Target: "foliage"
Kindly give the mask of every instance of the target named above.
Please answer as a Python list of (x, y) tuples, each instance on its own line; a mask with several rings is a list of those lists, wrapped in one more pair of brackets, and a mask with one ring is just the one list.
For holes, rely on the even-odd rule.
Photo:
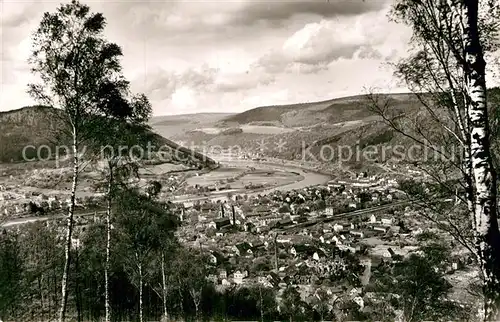
[(425, 190), (424, 186), (422, 182), (419, 182), (414, 179), (407, 179), (403, 180), (400, 180), (398, 183), (399, 188), (409, 196), (413, 198), (420, 198), (424, 196), (425, 194)]
[(466, 316), (464, 311), (456, 304), (445, 299), (453, 286), (444, 278), (442, 270), (435, 269), (442, 265), (446, 253), (443, 247), (434, 245), (425, 249), (423, 256), (412, 254), (401, 262), (394, 264), (387, 273), (379, 281), (377, 292), (389, 294), (395, 309), (402, 310), (406, 321), (438, 320), (454, 318), (462, 319)]
[(303, 317), (306, 310), (306, 303), (302, 301), (300, 294), (296, 287), (289, 284), (284, 291), (282, 296), (281, 311), (292, 320), (295, 318), (300, 320)]
[(4, 232), (0, 234), (0, 318), (5, 319), (11, 319), (21, 304), (23, 285), (25, 281), (23, 274), (23, 268), (24, 264), (19, 251), (19, 243), (16, 235)]

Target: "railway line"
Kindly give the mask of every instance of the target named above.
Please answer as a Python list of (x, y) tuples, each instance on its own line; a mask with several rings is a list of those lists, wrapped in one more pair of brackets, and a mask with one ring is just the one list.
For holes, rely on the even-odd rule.
[(286, 233), (290, 232), (292, 233), (304, 228), (316, 225), (320, 223), (324, 223), (333, 221), (337, 219), (344, 219), (353, 217), (357, 217), (361, 216), (375, 213), (390, 209), (390, 208), (404, 206), (411, 204), (411, 201), (401, 201), (398, 202), (380, 206), (357, 210), (334, 215), (321, 218), (317, 218), (313, 220), (298, 224), (281, 228), (276, 230), (276, 232), (281, 233)]

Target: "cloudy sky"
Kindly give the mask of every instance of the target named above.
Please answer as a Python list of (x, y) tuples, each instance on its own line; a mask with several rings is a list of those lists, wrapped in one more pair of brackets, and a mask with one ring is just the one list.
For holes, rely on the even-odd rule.
[[(119, 0), (87, 1), (93, 10), (103, 12), (108, 22), (106, 33), (109, 39), (121, 45), (124, 52), (123, 63), (125, 75), (131, 82), (133, 91), (146, 93), (152, 102), (155, 115), (178, 114), (201, 112), (237, 112), (257, 106), (322, 100), (361, 93), (364, 87), (374, 87), (389, 91), (404, 91), (392, 77), (392, 71), (387, 63), (405, 54), (410, 33), (406, 28), (390, 23), (386, 16), (392, 0), (349, 0), (269, 1), (253, 0), (143, 1)], [(60, 1), (1, 0), (1, 77), (0, 110), (14, 109), (33, 103), (25, 92), (27, 84), (31, 78), (26, 60), (30, 53), (30, 35), (39, 22), (44, 11), (53, 11)]]

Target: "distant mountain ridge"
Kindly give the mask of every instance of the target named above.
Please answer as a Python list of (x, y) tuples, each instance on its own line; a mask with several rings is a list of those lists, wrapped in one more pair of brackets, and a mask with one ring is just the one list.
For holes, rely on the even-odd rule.
[[(176, 133), (165, 131), (168, 127), (152, 127), (157, 131), (177, 142), (188, 142), (194, 146), (210, 147), (218, 146), (236, 151), (241, 150), (254, 156), (264, 156), (292, 160), (303, 160), (306, 150), (308, 155), (320, 156), (323, 151), (333, 151), (338, 154), (326, 162), (337, 163), (339, 155), (337, 151), (344, 149), (389, 148), (401, 146), (407, 149), (416, 143), (392, 128), (376, 113), (370, 107), (373, 103), (368, 95), (357, 95), (321, 101), (284, 105), (274, 105), (257, 107), (243, 112), (207, 122), (194, 125), (189, 121), (190, 130)], [(402, 93), (376, 93), (376, 99), (386, 103), (390, 116), (397, 116), (398, 122), (413, 122), (417, 120), (432, 137), (438, 138), (445, 134), (420, 101), (419, 96), (425, 98), (426, 94)], [(487, 95), (492, 114), (497, 114), (497, 120), (500, 120), (500, 109), (496, 107), (500, 101), (500, 89), (492, 87)], [(447, 110), (435, 108), (434, 114), (442, 115), (446, 120)], [(181, 120), (183, 116), (179, 116), (176, 125), (179, 129), (184, 125)], [(389, 152), (385, 155), (389, 158), (393, 155)], [(377, 161), (383, 163), (383, 159)]]
[[(229, 116), (221, 121), (228, 124), (235, 123), (239, 124), (273, 123), (279, 126), (289, 127), (310, 126), (318, 124), (322, 122), (329, 123), (334, 123), (358, 120), (375, 116), (375, 114), (369, 111), (365, 106), (368, 104), (367, 95), (356, 95), (347, 97), (331, 99), (323, 101), (283, 105), (274, 105), (257, 107), (235, 115)], [(397, 93), (395, 94), (379, 94), (400, 105), (403, 103), (414, 103), (418, 101), (417, 97), (413, 94), (409, 93)]]

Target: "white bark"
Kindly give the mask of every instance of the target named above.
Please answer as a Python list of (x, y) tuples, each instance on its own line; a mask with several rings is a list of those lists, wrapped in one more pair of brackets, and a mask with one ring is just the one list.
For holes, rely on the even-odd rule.
[(193, 304), (195, 305), (195, 318), (198, 319), (199, 315), (199, 307), (201, 300), (202, 291), (202, 287), (201, 286), (199, 290), (195, 288), (197, 287), (196, 286), (192, 286), (189, 290), (190, 293), (193, 300)]
[(261, 285), (259, 285), (259, 290), (260, 310), (261, 321), (263, 322), (264, 321), (263, 306), (262, 292)]
[(275, 272), (278, 273), (278, 265), (277, 248), (277, 232), (274, 237), (274, 260)]
[(165, 256), (163, 252), (162, 253), (161, 265), (162, 275), (162, 296), (164, 313), (164, 317), (165, 321), (168, 321), (167, 302), (167, 288), (166, 283), (165, 264)]
[(142, 263), (139, 262), (138, 264), (139, 278), (139, 314), (140, 322), (143, 322), (143, 282), (142, 267)]
[(70, 200), (69, 210), (67, 218), (67, 223), (65, 251), (65, 261), (62, 279), (61, 284), (61, 303), (59, 313), (59, 322), (63, 322), (65, 318), (66, 309), (68, 293), (67, 290), (68, 278), (69, 270), (71, 259), (71, 251), (73, 227), (73, 217), (74, 213), (76, 192), (78, 176), (79, 166), (78, 145), (76, 128), (74, 126), (72, 133), (73, 139), (72, 145), (73, 159), (73, 176), (71, 193)]
[(108, 163), (109, 173), (107, 192), (107, 200), (106, 223), (106, 248), (105, 271), (105, 321), (109, 322), (111, 317), (111, 312), (109, 294), (109, 281), (110, 259), (110, 254), (111, 232), (111, 216), (112, 194), (113, 171), (113, 167), (111, 163)]
[(498, 316), (498, 310), (500, 295), (500, 265), (498, 257), (500, 256), (500, 237), (497, 219), (497, 203), (496, 196), (497, 192), (496, 175), (492, 161), (489, 139), (489, 127), (486, 98), (485, 63), (479, 38), (478, 21), (478, 0), (463, 0), (464, 35), (466, 66), (466, 83), (471, 104), (468, 115), (471, 129), (470, 135), (471, 153), (471, 161), (475, 185), (475, 200), (474, 217), (475, 241), (480, 261), (480, 267), (483, 277), (484, 312), (486, 320), (495, 320)]

